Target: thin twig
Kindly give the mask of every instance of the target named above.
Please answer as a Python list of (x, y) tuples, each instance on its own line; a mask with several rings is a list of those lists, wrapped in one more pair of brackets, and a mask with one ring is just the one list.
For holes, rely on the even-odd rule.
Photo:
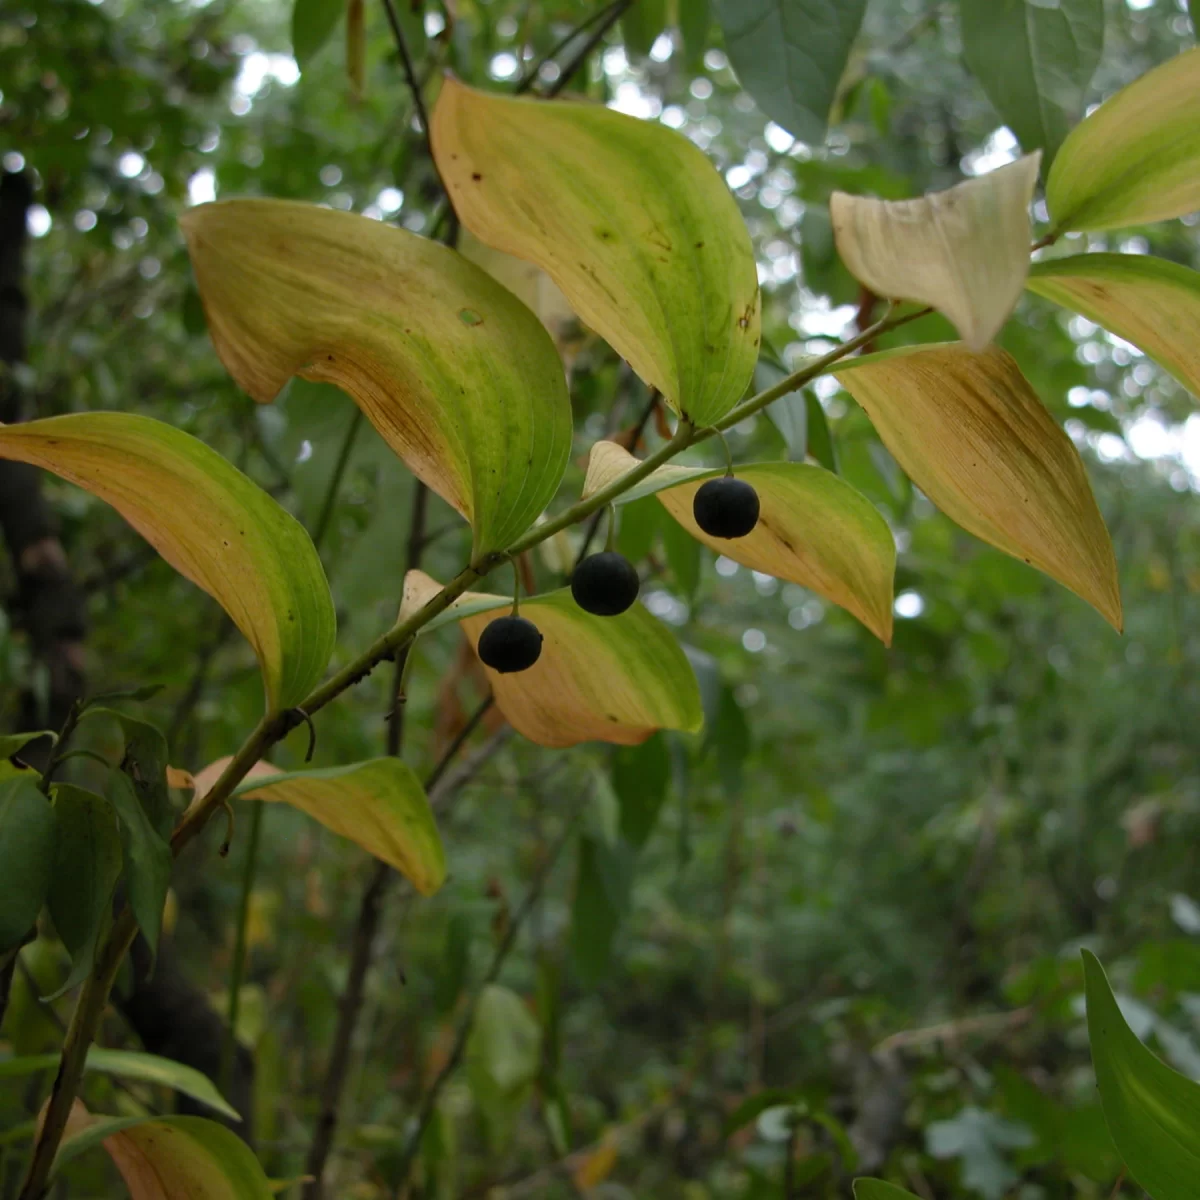
[[(306, 1164), (306, 1173), (313, 1178), (304, 1187), (305, 1200), (320, 1200), (324, 1195), (324, 1172), (333, 1144), (354, 1035), (364, 998), (366, 978), (371, 964), (386, 891), (398, 876), (386, 863), (378, 862), (361, 900), (352, 938), (345, 986), (339, 1001), (339, 1017), (321, 1090), (318, 1122)], [(490, 697), (472, 716), (461, 735), (447, 749), (426, 780), (426, 789), (431, 795), (432, 806), (434, 787), (490, 706)]]
[(382, 0), (391, 30), (402, 65), (406, 81), (411, 94), (428, 155), (444, 195), (450, 219), (450, 235), (448, 239), (451, 244), (457, 241), (459, 220), (447, 187), (442, 177), (433, 153), (430, 121), (419, 81), (416, 74), (412, 58), (392, 0)]
[(612, 27), (632, 4), (634, 0), (618, 0), (611, 7), (576, 55), (564, 67), (560, 76), (544, 92), (545, 98), (553, 98), (560, 94), (587, 60), (595, 48), (601, 43)]
[[(657, 389), (652, 389), (648, 403), (633, 430), (629, 448), (631, 453), (636, 446), (645, 428), (655, 411), (661, 395)], [(595, 538), (604, 515), (605, 509), (596, 512), (588, 526), (584, 539), (574, 564), (577, 568), (587, 555), (591, 545)]]
[(537, 901), (562, 850), (576, 829), (574, 821), (568, 820), (561, 835), (543, 862), (520, 905), (512, 916), (503, 939), (494, 954), (487, 972), (473, 993), (465, 1015), (458, 1028), (453, 1046), (447, 1059), (424, 1095), (415, 1127), (410, 1134), (401, 1153), (393, 1195), (399, 1195), (407, 1180), (425, 1131), (433, 1115), (441, 1091), (461, 1062), (473, 1024), (480, 996), (485, 988), (496, 980), (516, 941), (521, 927)]
[(312, 535), (314, 546), (320, 547), (328, 530), (338, 494), (356, 439), (364, 418), (362, 409), (356, 406), (346, 430)]
[[(557, 517), (531, 529), (507, 548), (480, 554), (416, 611), (403, 618), (308, 695), (299, 706), (311, 716), (364, 679), (384, 660), (394, 658), (425, 626), (492, 570), (608, 505), (683, 450), (735, 424), (818, 377), (876, 337), (929, 313), (927, 309), (897, 317), (888, 317), (797, 370), (778, 383), (737, 406), (713, 427), (698, 430), (684, 420), (671, 440), (602, 489), (563, 510)], [(61, 1052), (59, 1067), (18, 1200), (41, 1200), (84, 1070), (87, 1051), (94, 1038), (119, 968), (136, 937), (138, 925), (127, 904), (116, 916), (91, 973), (81, 988)], [(295, 726), (287, 710), (268, 713), (252, 730), (211, 789), (184, 813), (172, 834), (171, 846), (174, 857), (196, 838), (255, 764)]]
[(597, 21), (601, 20), (620, 4), (621, 0), (617, 0), (596, 10), (576, 26), (531, 66), (514, 87), (514, 94), (521, 95), (530, 90), (537, 81), (542, 68), (552, 61), (578, 37), (587, 32)]

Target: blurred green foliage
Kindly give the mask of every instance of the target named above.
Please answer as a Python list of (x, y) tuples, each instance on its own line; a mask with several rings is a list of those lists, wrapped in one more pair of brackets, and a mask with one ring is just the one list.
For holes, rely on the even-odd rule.
[[(709, 734), (657, 737), (639, 750), (551, 752), (510, 739), (440, 815), (452, 876), (434, 900), (389, 902), (343, 1098), (330, 1187), (337, 1197), (388, 1196), (409, 1122), (537, 866), (565, 827), (577, 830), (485, 1002), (464, 1072), (450, 1079), (422, 1143), (415, 1196), (562, 1196), (779, 1197), (788, 1153), (794, 1196), (846, 1196), (854, 1171), (884, 1176), (922, 1195), (1092, 1199), (1111, 1195), (1120, 1168), (1096, 1100), (1083, 1019), (1080, 944), (1101, 954), (1134, 1029), (1183, 1073), (1200, 1077), (1200, 694), (1200, 517), (1194, 501), (1200, 428), (1191, 399), (1167, 375), (1090, 324), (1028, 297), (1000, 339), (1083, 450), (1118, 553), (1127, 620), (1124, 638), (1044, 577), (965, 536), (912, 489), (847, 396), (823, 388), (731, 433), (735, 457), (831, 457), (892, 523), (900, 549), (896, 642), (890, 651), (810, 594), (679, 543), (651, 500), (624, 511), (619, 543), (650, 565), (645, 601), (686, 643), (705, 695)], [(331, 6), (305, 1), (294, 16), (302, 73), (291, 56), (293, 13), (282, 0), (153, 3), (149, 0), (12, 0), (0, 14), (0, 156), (35, 173), (29, 269), (30, 355), (21, 383), (40, 415), (105, 407), (149, 413), (204, 438), (314, 527), (355, 410), (331, 388), (294, 381), (274, 406), (258, 408), (232, 385), (213, 354), (175, 220), (189, 202), (244, 193), (310, 199), (429, 232), (439, 195), (380, 5), (367, 4), (366, 87), (356, 100), (346, 79), (341, 26), (316, 50)], [(739, 198), (760, 258), (766, 340), (786, 367), (854, 325), (859, 288), (836, 259), (825, 204), (833, 188), (903, 197), (1008, 159), (1015, 143), (963, 65), (955, 6), (922, 0), (870, 4), (824, 149), (796, 144), (741, 92), (714, 28), (703, 52), (688, 0), (679, 0), (688, 43), (628, 19), (572, 87), (681, 130), (708, 152)], [(302, 1174), (345, 974), (346, 949), (370, 862), (296, 813), (271, 806), (248, 928), (251, 956), (238, 1033), (256, 1059), (256, 1148), (274, 1178)], [(256, 663), (210, 601), (156, 560), (113, 512), (80, 491), (47, 479), (72, 567), (90, 597), (89, 673), (97, 688), (162, 683), (143, 711), (167, 730), (173, 764), (195, 770), (234, 748), (261, 711)], [(339, 611), (338, 662), (387, 625), (399, 602), (412, 480), (367, 426), (357, 430), (323, 550)], [(472, 82), (505, 88), (592, 10), (580, 0), (458, 0), (449, 26), (441, 4), (398, 4), (423, 79), (446, 67)], [(177, 865), (167, 925), (189, 975), (223, 1004), (244, 844), (221, 861), (213, 834)], [(479, 697), (452, 628), (423, 643), (411, 680), (406, 754), (420, 772), (432, 764)], [(1088, 97), (1095, 101), (1192, 41), (1182, 2), (1109, 0), (1105, 51)], [(577, 439), (566, 494), (577, 491), (587, 445), (638, 420), (646, 394), (604, 345), (582, 335), (571, 347)], [(56, 1048), (65, 1002), (37, 1003), (67, 978), (68, 952), (46, 937), (26, 948), (1, 1036), (15, 1054)], [(380, 754), (387, 706), (382, 672), (319, 718), (318, 766)], [(0, 1189), (11, 1188), (47, 1078), (0, 1093)], [(1066, 245), (1144, 251), (1200, 266), (1195, 219)], [(463, 561), (469, 533), (433, 498), (426, 569), (444, 579)], [(27, 643), (0, 623), (0, 686), (13, 698), (37, 676)], [(116, 1186), (98, 1157), (71, 1166), (71, 1196), (110, 1196)], [(138, 1100), (97, 1074), (84, 1095), (98, 1111), (133, 1112)], [(540, 587), (557, 586), (563, 562), (550, 542), (531, 564)], [(891, 336), (937, 340), (949, 329), (932, 319)], [(274, 756), (283, 768), (301, 764), (302, 733)], [(115, 1014), (103, 1044), (132, 1044)]]

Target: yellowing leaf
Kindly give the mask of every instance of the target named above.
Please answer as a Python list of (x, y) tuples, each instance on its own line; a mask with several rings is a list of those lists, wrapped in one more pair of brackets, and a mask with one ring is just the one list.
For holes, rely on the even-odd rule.
[(943, 191), (912, 200), (886, 201), (834, 192), (830, 202), (836, 245), (847, 269), (879, 296), (929, 304), (946, 314), (970, 348), (981, 351), (1002, 327), (1021, 293), (1028, 269), (1030, 236), (1029, 206), (1038, 174), (1040, 152)]
[(112, 505), (176, 570), (216, 599), (254, 648), (262, 670), (268, 705), (272, 710), (297, 704), (320, 678), (333, 648), (336, 618), (323, 569), (308, 534), (281, 506), (206, 444), (168, 425), (136, 414), (96, 413), (66, 415), (0, 428), (0, 457), (38, 465), (80, 486)]
[(538, 266), (488, 246), (465, 229), (460, 231), (458, 250), (467, 259), (485, 271), (511, 292), (537, 316), (553, 339), (560, 355), (566, 357), (570, 340), (579, 323), (564, 294), (549, 276)]
[(265, 1173), (247, 1144), (233, 1132), (213, 1121), (194, 1116), (110, 1118), (91, 1117), (77, 1102), (55, 1164), (55, 1170), (101, 1142), (122, 1175), (131, 1200), (269, 1200), (272, 1194)]
[[(591, 740), (637, 745), (659, 728), (697, 731), (703, 720), (698, 686), (688, 660), (667, 628), (639, 604), (617, 617), (596, 617), (578, 608), (567, 589), (523, 600), (519, 612), (537, 625), (544, 637), (540, 659), (528, 671), (501, 675), (484, 666), (499, 709), (519, 733), (543, 746), (564, 747)], [(468, 592), (426, 629), (458, 621), (474, 647), (496, 610), (511, 608), (511, 598)], [(417, 609), (440, 590), (438, 583), (422, 572), (413, 571), (406, 576), (402, 616)]]
[(292, 375), (336, 384), (351, 395), (390, 446), (418, 476), (473, 524), (477, 553), (504, 547), (526, 529), (554, 494), (566, 464), (571, 438), (570, 409), (562, 366), (549, 337), (532, 313), (489, 275), (448, 248), (378, 221), (311, 205), (265, 200), (241, 200), (197, 206), (182, 221), (214, 343), (234, 379), (259, 402), (271, 402)]
[[(231, 1120), (241, 1121), (240, 1115), (219, 1092), (213, 1082), (198, 1069), (156, 1055), (134, 1051), (113, 1050), (92, 1046), (88, 1052), (85, 1066), (87, 1070), (170, 1088), (205, 1104)], [(60, 1059), (57, 1052), (0, 1060), (0, 1081), (56, 1068)], [(85, 1110), (77, 1103), (68, 1124), (68, 1133), (84, 1126), (80, 1122)]]
[(464, 224), (486, 244), (541, 266), (560, 287), (581, 318), (606, 339), (647, 383), (660, 389), (670, 406), (703, 426), (719, 418), (740, 399), (752, 375), (760, 341), (757, 274), (750, 238), (732, 196), (706, 157), (684, 137), (655, 122), (641, 121), (598, 105), (508, 97), (476, 91), (448, 78), (442, 88), (432, 122), (433, 148), (441, 174)]
[(1047, 202), (1056, 231), (1108, 229), (1177, 217), (1200, 208), (1200, 49), (1194, 48), (1167, 61), (1112, 96), (1072, 131), (1058, 152), (1047, 182)]
[(1110, 540), (1076, 449), (1040, 403), (1010, 355), (994, 346), (980, 355), (954, 343), (927, 347), (907, 347), (844, 362), (834, 373), (865, 410), (891, 453), (934, 504), (969, 532), (1049, 574), (1092, 605), (1119, 631), (1122, 619), (1116, 567)]
[[(233, 794), (235, 798), (283, 802), (301, 810), (340, 836), (348, 838), (404, 875), (425, 896), (437, 891), (445, 880), (445, 854), (424, 788), (410, 767), (397, 758), (384, 757), (345, 766), (284, 773), (266, 763), (259, 762)], [(196, 775), (197, 795), (202, 797), (229, 764), (229, 757), (212, 763)]]
[[(656, 493), (667, 511), (695, 538), (718, 553), (758, 571), (803, 585), (850, 612), (886, 643), (891, 643), (895, 542), (886, 522), (863, 496), (837, 476), (817, 466), (780, 462), (737, 466), (737, 477), (752, 485), (759, 494), (761, 509), (758, 525), (748, 537), (730, 540), (713, 538), (701, 531), (691, 514), (694, 495), (705, 480), (724, 473), (724, 468), (712, 469), (664, 466), (617, 499), (618, 504)], [(583, 495), (593, 494), (629, 470), (638, 460), (613, 442), (598, 442), (592, 448)]]
[(1027, 289), (1079, 313), (1143, 350), (1196, 396), (1200, 398), (1200, 273), (1183, 266), (1144, 255), (1096, 253), (1047, 260), (1032, 266)]
[(606, 1137), (596, 1148), (582, 1157), (573, 1172), (572, 1178), (577, 1189), (584, 1192), (596, 1187), (610, 1175), (618, 1160), (618, 1146), (614, 1137)]

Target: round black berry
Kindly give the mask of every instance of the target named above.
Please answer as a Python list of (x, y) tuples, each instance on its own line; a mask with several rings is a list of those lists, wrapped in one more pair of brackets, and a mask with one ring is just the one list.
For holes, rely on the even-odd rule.
[(636, 569), (625, 557), (615, 551), (607, 551), (586, 557), (575, 569), (571, 578), (571, 591), (576, 603), (587, 612), (600, 616), (613, 616), (625, 612), (637, 600), (640, 584)]
[(724, 539), (733, 539), (747, 536), (755, 527), (759, 517), (760, 505), (757, 493), (751, 485), (731, 476), (709, 479), (696, 492), (693, 503), (693, 515), (700, 529), (711, 536)]
[(479, 639), (477, 651), (483, 663), (500, 673), (511, 673), (523, 671), (534, 665), (540, 656), (543, 636), (532, 622), (520, 616), (509, 615), (495, 619), (488, 624)]

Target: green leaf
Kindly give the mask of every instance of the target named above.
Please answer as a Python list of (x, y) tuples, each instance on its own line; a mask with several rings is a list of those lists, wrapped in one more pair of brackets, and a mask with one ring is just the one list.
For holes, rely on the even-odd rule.
[(853, 1184), (853, 1193), (856, 1200), (919, 1200), (914, 1194), (885, 1181), (869, 1178), (857, 1178)]
[(1175, 263), (1143, 255), (1098, 253), (1051, 259), (1032, 266), (1026, 289), (1076, 311), (1144, 351), (1194, 395), (1200, 399), (1200, 273)]
[[(336, 833), (351, 840), (404, 875), (422, 895), (430, 895), (442, 886), (446, 869), (444, 850), (423, 785), (409, 766), (395, 757), (382, 757), (350, 765), (287, 773), (267, 773), (246, 779), (234, 790), (233, 797), (283, 802), (300, 809)], [(221, 770), (229, 761), (221, 760)]]
[(1105, 17), (1103, 0), (1063, 0), (1050, 6), (1042, 0), (959, 0), (964, 58), (994, 106), (1026, 151), (1044, 150), (1043, 165), (1047, 170), (1069, 130), (1082, 115), (1085, 92), (1100, 61), (1103, 47)]
[(578, 867), (571, 922), (571, 957), (584, 988), (594, 988), (607, 973), (614, 938), (622, 916), (627, 908), (632, 875), (632, 861), (629, 849), (619, 842), (611, 846), (594, 837), (586, 835), (580, 838)]
[(1030, 223), (1029, 208), (1037, 178), (1040, 154), (1036, 153), (944, 191), (911, 200), (890, 201), (833, 192), (830, 207), (837, 249), (851, 273), (880, 297), (911, 300), (938, 308), (954, 323), (961, 337), (973, 350), (982, 350), (1003, 326), (1021, 293), (1029, 267)]
[(238, 383), (258, 402), (271, 403), (291, 376), (337, 384), (353, 398), (384, 439), (417, 476), (473, 525), (476, 554), (505, 547), (531, 524), (554, 495), (565, 468), (571, 444), (571, 415), (563, 368), (551, 338), (536, 317), (489, 274), (446, 247), (380, 221), (310, 205), (268, 200), (240, 200), (194, 207), (181, 220), (218, 354)]
[(641, 121), (599, 105), (515, 98), (480, 92), (449, 78), (442, 88), (432, 122), (436, 161), (464, 224), (486, 244), (541, 266), (555, 281), (584, 322), (603, 336), (648, 385), (659, 388), (668, 404), (700, 425), (711, 424), (740, 400), (753, 372), (759, 344), (759, 293), (753, 249), (738, 207), (706, 156), (684, 137), (654, 121)]
[(745, 1097), (726, 1118), (722, 1130), (723, 1136), (727, 1138), (755, 1120), (763, 1112), (773, 1107), (792, 1104), (797, 1098), (797, 1093), (793, 1089), (770, 1088)]
[(0, 736), (0, 759), (8, 759), (19, 754), (24, 747), (31, 742), (43, 737), (50, 737), (52, 745), (57, 742), (58, 736), (55, 732), (48, 730)]
[(712, 22), (711, 0), (679, 0), (678, 21), (685, 59), (688, 66), (694, 70), (702, 66), (704, 54), (708, 46)]
[(1099, 961), (1087, 950), (1083, 952), (1089, 1037), (1102, 1105), (1112, 1138), (1134, 1179), (1156, 1200), (1193, 1200), (1200, 1175), (1200, 1086), (1166, 1066), (1139, 1041), (1123, 1018)]
[(819, 146), (824, 140), (828, 118), (853, 44), (863, 20), (867, 0), (718, 0), (717, 9), (730, 59), (743, 87), (767, 116), (802, 141)]
[(335, 615), (323, 569), (306, 531), (265, 492), (204, 443), (159, 421), (131, 414), (88, 412), (0, 427), (0, 457), (33, 463), (75, 483), (114, 506), (176, 570), (214, 597), (253, 646), (263, 672), (268, 705), (272, 709), (298, 704), (324, 672), (335, 639)]
[(451, 914), (446, 931), (445, 947), (435, 979), (435, 1002), (440, 1013), (448, 1013), (453, 1009), (466, 983), (470, 962), (471, 936), (471, 925), (465, 913), (458, 911)]
[(517, 1117), (528, 1097), (540, 1063), (541, 1033), (539, 1026), (520, 997), (505, 987), (489, 983), (480, 994), (466, 1048), (467, 1073), (476, 1101), (485, 1115), (491, 1147), (497, 1151), (509, 1141)]
[(1195, 116), (1200, 107), (1200, 47), (1175, 56), (1111, 97), (1074, 129), (1063, 144), (1048, 177), (1046, 198), (1056, 233), (1068, 230), (1102, 230), (1169, 219), (1200, 209), (1200, 125)]
[(302, 71), (306, 69), (312, 59), (323, 47), (332, 35), (346, 10), (346, 0), (294, 0), (292, 12), (291, 37), (294, 58)]
[(685, 599), (690, 602), (694, 599), (700, 581), (701, 567), (701, 546), (680, 524), (667, 521), (660, 528), (663, 547), (676, 590)]
[[(87, 1070), (169, 1088), (207, 1105), (230, 1119), (241, 1120), (240, 1115), (219, 1092), (211, 1080), (194, 1068), (159, 1056), (140, 1052), (104, 1049), (94, 1046), (89, 1049), (85, 1065)], [(60, 1055), (55, 1053), (0, 1059), (0, 1079), (14, 1078), (57, 1067)]]
[(804, 395), (807, 417), (806, 427), (807, 437), (807, 454), (824, 468), (834, 473), (838, 471), (836, 449), (824, 409), (815, 393), (805, 390)]
[(621, 27), (624, 43), (630, 59), (644, 58), (648, 55), (655, 41), (667, 23), (667, 0), (634, 0), (621, 19)]
[[(691, 512), (694, 494), (705, 480), (724, 473), (724, 468), (663, 467), (616, 499), (618, 506), (652, 493), (692, 536), (716, 552), (754, 569), (806, 586), (849, 611), (887, 644), (891, 638), (895, 543), (887, 524), (871, 504), (844, 481), (818, 466), (790, 463), (763, 463), (737, 466), (737, 476), (757, 488), (761, 507), (760, 522), (749, 536), (734, 540), (715, 539), (700, 531)], [(614, 442), (597, 442), (592, 448), (583, 494), (591, 495), (628, 471), (637, 460)]]
[(122, 868), (122, 846), (113, 804), (100, 795), (69, 784), (56, 784), (53, 790), (54, 814), (57, 830), (53, 874), (46, 902), (56, 930), (71, 957), (72, 969), (60, 991), (65, 991), (82, 981), (93, 965), (97, 941), (111, 920), (113, 893)]
[(951, 1119), (934, 1122), (925, 1128), (927, 1149), (935, 1158), (958, 1158), (961, 1162), (961, 1178), (964, 1187), (983, 1196), (985, 1200), (1001, 1200), (1020, 1179), (1004, 1151), (1029, 1147), (1035, 1140), (1033, 1133), (1024, 1125), (1006, 1120), (969, 1104)]
[(978, 355), (957, 343), (901, 348), (841, 363), (834, 374), (867, 413), (887, 448), (916, 485), (950, 518), (979, 538), (1047, 573), (1092, 605), (1119, 631), (1123, 617), (1113, 548), (1077, 450), (1041, 404), (1010, 355), (994, 346)]
[(45, 900), (52, 878), (57, 826), (50, 802), (31, 782), (22, 777), (0, 780), (0, 953), (19, 945), (34, 924)]
[[(527, 671), (502, 675), (484, 667), (499, 709), (519, 733), (544, 746), (563, 747), (594, 740), (630, 745), (644, 741), (657, 729), (699, 730), (703, 720), (697, 684), (691, 666), (669, 630), (640, 604), (615, 617), (596, 617), (577, 607), (568, 588), (522, 600), (520, 613), (536, 624), (545, 638), (538, 662)], [(511, 609), (511, 598), (469, 592), (425, 628), (429, 631), (459, 621), (473, 646), (497, 609)], [(423, 572), (408, 573), (402, 614), (415, 611), (441, 588)]]
[(54, 1170), (102, 1143), (124, 1178), (132, 1200), (158, 1200), (167, 1195), (197, 1200), (271, 1200), (273, 1193), (263, 1169), (243, 1139), (217, 1122), (194, 1116), (101, 1119), (89, 1118), (82, 1130), (64, 1139), (55, 1162)]
[(160, 837), (168, 840), (176, 819), (171, 805), (166, 775), (169, 759), (166, 738), (156, 726), (113, 709), (102, 707), (89, 707), (85, 716), (104, 716), (116, 721), (121, 728), (125, 743), (120, 770), (128, 776), (141, 807)]
[(156, 950), (162, 922), (162, 914), (171, 875), (172, 857), (169, 843), (156, 829), (148, 813), (143, 809), (130, 777), (114, 768), (109, 773), (105, 794), (116, 810), (124, 856), (123, 875), (128, 891), (130, 907), (153, 954)]
[(644, 845), (657, 822), (670, 783), (670, 761), (664, 735), (658, 734), (636, 747), (620, 748), (613, 752), (610, 769), (613, 788), (619, 803), (621, 836), (632, 847), (639, 849)]
[(736, 799), (742, 790), (745, 762), (752, 750), (752, 737), (746, 717), (731, 688), (724, 684), (720, 692), (716, 718), (706, 740), (706, 748), (715, 748), (719, 778), (729, 800)]

